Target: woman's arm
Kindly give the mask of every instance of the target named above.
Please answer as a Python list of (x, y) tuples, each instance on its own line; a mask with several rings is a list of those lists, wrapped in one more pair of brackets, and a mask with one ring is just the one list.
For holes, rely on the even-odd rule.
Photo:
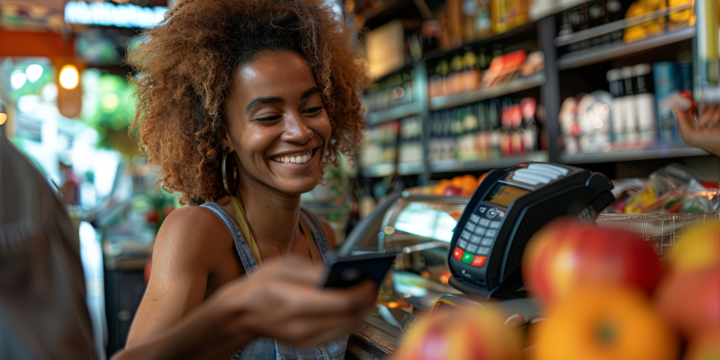
[(207, 278), (219, 256), (233, 252), (223, 246), (226, 242), (231, 245), (227, 228), (211, 212), (198, 208), (188, 208), (173, 212), (159, 232), (153, 255), (153, 269), (147, 291), (134, 320), (125, 350), (118, 354), (115, 359), (172, 359), (179, 358), (212, 359), (228, 357), (258, 336), (275, 338), (298, 347), (315, 346), (340, 337), (350, 332), (373, 306), (376, 295), (373, 284), (367, 283), (345, 290), (319, 290), (318, 286), (324, 274), (324, 266), (314, 266), (305, 259), (286, 257), (278, 261), (270, 261), (250, 278), (243, 277), (229, 282), (203, 303)]

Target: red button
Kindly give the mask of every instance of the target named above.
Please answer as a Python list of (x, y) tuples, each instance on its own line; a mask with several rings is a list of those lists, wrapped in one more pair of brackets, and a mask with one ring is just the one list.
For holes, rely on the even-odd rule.
[(462, 258), (464, 254), (464, 251), (459, 248), (456, 247), (454, 251), (453, 255), (458, 261), (462, 261)]
[(482, 267), (485, 263), (487, 258), (484, 256), (475, 256), (471, 264), (471, 266), (478, 267)]

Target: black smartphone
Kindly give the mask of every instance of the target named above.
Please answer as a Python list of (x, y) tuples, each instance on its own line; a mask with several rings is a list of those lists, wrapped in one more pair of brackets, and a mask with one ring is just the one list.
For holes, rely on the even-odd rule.
[(374, 253), (372, 254), (367, 254), (344, 257), (336, 260), (329, 266), (328, 274), (324, 283), (323, 288), (344, 288), (351, 287), (360, 283), (366, 279), (373, 281), (378, 289), (385, 276), (391, 267), (398, 253)]

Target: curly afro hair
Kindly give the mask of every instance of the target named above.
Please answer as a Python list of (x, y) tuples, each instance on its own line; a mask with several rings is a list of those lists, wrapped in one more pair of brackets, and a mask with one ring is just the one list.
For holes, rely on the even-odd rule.
[(324, 164), (338, 164), (338, 152), (351, 156), (359, 145), (364, 124), (359, 96), (372, 82), (360, 60), (355, 59), (351, 29), (328, 7), (317, 0), (185, 0), (178, 3), (158, 26), (144, 31), (146, 38), (136, 49), (130, 52), (126, 60), (139, 74), (130, 80), (136, 84), (137, 110), (130, 132), (138, 130), (141, 148), (147, 155), (150, 166), (158, 174), (158, 185), (170, 193), (179, 192), (181, 205), (216, 200), (225, 195), (221, 177), (220, 164), (223, 150), (217, 132), (225, 120), (222, 108), (223, 100), (229, 97), (233, 72), (239, 65), (252, 61), (259, 54), (266, 51), (281, 50), (297, 51), (312, 70), (333, 128)]

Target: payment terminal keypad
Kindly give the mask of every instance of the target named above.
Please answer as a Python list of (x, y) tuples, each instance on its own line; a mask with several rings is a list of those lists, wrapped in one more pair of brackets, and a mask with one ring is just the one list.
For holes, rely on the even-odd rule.
[(459, 261), (475, 267), (482, 267), (486, 263), (496, 236), (501, 225), (502, 219), (505, 215), (503, 211), (493, 207), (485, 206), (482, 203), (471, 215), (462, 231), (456, 247), (453, 251), (453, 257)]

